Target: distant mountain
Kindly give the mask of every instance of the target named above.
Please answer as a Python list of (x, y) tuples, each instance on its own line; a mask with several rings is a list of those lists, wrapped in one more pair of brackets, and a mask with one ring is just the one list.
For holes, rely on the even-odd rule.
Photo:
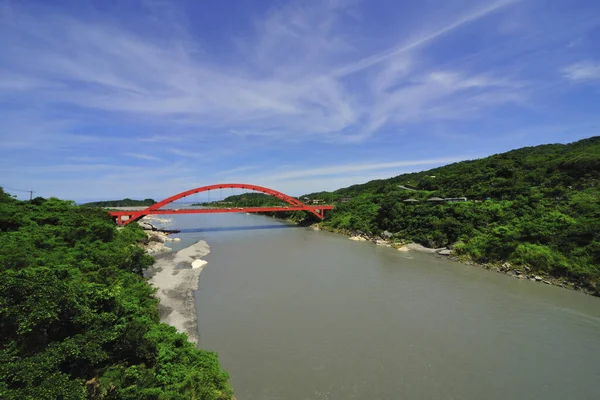
[(152, 205), (156, 203), (153, 199), (133, 200), (128, 198), (124, 198), (126, 199), (118, 200), (100, 201), (81, 204), (81, 206), (86, 207), (126, 207), (130, 206), (133, 207), (144, 206), (148, 206)]
[[(233, 205), (237, 207), (264, 207), (271, 206), (288, 205), (284, 201), (272, 196), (263, 193), (249, 192), (250, 193), (245, 193), (229, 196), (221, 200), (210, 203), (211, 205), (222, 206)], [(207, 203), (197, 204), (198, 205), (207, 205)]]

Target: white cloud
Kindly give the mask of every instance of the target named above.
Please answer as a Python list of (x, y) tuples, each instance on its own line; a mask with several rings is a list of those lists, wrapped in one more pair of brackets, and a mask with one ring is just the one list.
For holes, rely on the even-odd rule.
[(566, 67), (562, 70), (565, 77), (574, 81), (579, 81), (600, 80), (600, 63), (589, 61), (585, 61), (576, 63)]
[(452, 21), (447, 22), (440, 27), (419, 37), (397, 47), (389, 49), (374, 55), (367, 57), (336, 70), (334, 74), (338, 76), (343, 76), (354, 73), (373, 66), (404, 53), (413, 51), (465, 25), (485, 17), (506, 7), (522, 1), (523, 0), (498, 0), (477, 9), (468, 11), (463, 15)]
[(142, 160), (151, 161), (163, 161), (158, 157), (147, 154), (139, 153), (124, 153), (124, 155), (138, 159)]
[[(427, 69), (413, 64), (418, 51), (442, 36), (509, 6), (519, 0), (501, 0), (466, 12), (407, 43), (340, 66), (340, 61), (358, 55), (360, 50), (350, 45), (341, 28), (348, 2), (294, 2), (274, 10), (256, 24), (255, 34), (244, 41), (243, 62), (232, 65), (222, 65), (190, 43), (186, 34), (176, 29), (167, 37), (140, 36), (128, 28), (99, 21), (76, 20), (68, 16), (48, 13), (43, 20), (27, 14), (16, 6), (13, 11), (15, 18), (0, 28), (10, 39), (1, 42), (10, 68), (21, 70), (19, 80), (3, 85), (22, 94), (35, 93), (37, 101), (47, 105), (67, 103), (75, 107), (124, 115), (141, 116), (148, 120), (178, 126), (209, 127), (293, 140), (362, 140), (386, 125), (396, 125), (411, 121), (432, 119), (425, 115), (434, 104), (443, 101), (461, 102), (461, 98), (449, 99), (458, 89), (455, 81), (420, 82), (418, 88), (396, 90), (390, 95), (387, 91), (395, 85), (424, 80), (421, 76)], [(344, 77), (381, 64), (372, 79), (356, 78), (372, 90), (362, 93)], [(446, 78), (461, 75), (468, 83), (470, 74), (448, 70)], [(438, 96), (431, 91), (454, 84), (454, 90), (441, 90)], [(410, 118), (391, 117), (400, 110)], [(154, 142), (160, 138), (155, 135), (143, 140)], [(488, 85), (472, 85), (483, 91)]]
[(466, 157), (445, 157), (447, 158), (426, 159), (402, 161), (366, 163), (355, 163), (335, 165), (317, 168), (302, 169), (300, 168), (294, 168), (289, 171), (272, 174), (264, 174), (258, 175), (253, 179), (261, 179), (271, 181), (287, 181), (302, 178), (300, 179), (322, 176), (326, 176), (348, 174), (360, 172), (379, 170), (388, 170), (400, 168), (428, 166), (445, 164), (460, 161), (466, 159)]

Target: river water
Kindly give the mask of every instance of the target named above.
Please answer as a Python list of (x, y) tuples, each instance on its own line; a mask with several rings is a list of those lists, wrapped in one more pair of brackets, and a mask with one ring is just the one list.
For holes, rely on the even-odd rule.
[(222, 366), (229, 374), (238, 399), (600, 399), (600, 299), (564, 289), (517, 279), (427, 254), (406, 253), (364, 242), (354, 242), (340, 235), (291, 226), (269, 217), (240, 214), (174, 216), (171, 227), (183, 230), (178, 249), (201, 239), (207, 241), (211, 248), (196, 296), (201, 347), (219, 353)]

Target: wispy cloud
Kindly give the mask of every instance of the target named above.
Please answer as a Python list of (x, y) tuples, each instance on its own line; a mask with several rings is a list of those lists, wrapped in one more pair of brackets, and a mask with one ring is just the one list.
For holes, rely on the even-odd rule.
[(198, 151), (191, 151), (178, 148), (167, 148), (165, 151), (168, 153), (178, 156), (183, 157), (197, 159), (201, 158), (206, 156), (206, 154)]
[(127, 152), (129, 153), (124, 153), (125, 156), (131, 157), (142, 160), (149, 161), (159, 161), (157, 162), (163, 161), (158, 157), (141, 153), (133, 153)]
[[(195, 50), (181, 34), (161, 39), (142, 36), (125, 28), (96, 21), (82, 21), (49, 12), (43, 20), (24, 14), (18, 6), (12, 11), (20, 17), (9, 21), (0, 31), (10, 31), (11, 40), (1, 43), (8, 58), (8, 66), (22, 70), (22, 79), (5, 89), (21, 95), (34, 91), (41, 102), (69, 102), (73, 106), (113, 113), (140, 115), (150, 120), (203, 127), (217, 128), (226, 123), (230, 130), (295, 140), (310, 137), (319, 140), (341, 139), (362, 140), (386, 125), (396, 126), (410, 120), (422, 120), (434, 102), (440, 102), (457, 91), (475, 87), (456, 86), (450, 89), (440, 81), (428, 80), (428, 71), (419, 66), (408, 64), (398, 68), (399, 55), (416, 56), (416, 51), (449, 33), (517, 2), (517, 0), (501, 0), (465, 12), (407, 43), (340, 66), (338, 58), (344, 59), (357, 52), (344, 36), (339, 24), (348, 2), (295, 2), (270, 12), (265, 19), (256, 24), (249, 48), (254, 50), (244, 54), (251, 67), (246, 69), (229, 66), (216, 66), (195, 55)], [(346, 76), (380, 64), (387, 64), (371, 78), (362, 82), (371, 88), (371, 98), (359, 96), (345, 80)], [(386, 92), (392, 83), (416, 81), (422, 82), (417, 88)], [(390, 118), (392, 114), (405, 107), (410, 102), (409, 118)], [(141, 140), (157, 142), (163, 135), (152, 135)], [(450, 74), (461, 74), (466, 79), (473, 79), (461, 71), (441, 71)], [(495, 86), (477, 85), (479, 91), (493, 90)], [(430, 69), (429, 76), (440, 73)], [(462, 98), (453, 98), (452, 102), (461, 102)]]
[(289, 171), (272, 174), (263, 174), (254, 178), (262, 179), (271, 181), (286, 180), (292, 180), (300, 178), (304, 179), (308, 178), (328, 176), (378, 170), (388, 170), (409, 167), (419, 167), (446, 164), (467, 159), (469, 157), (461, 156), (456, 157), (449, 157), (433, 159), (427, 159), (403, 161), (364, 163), (352, 163), (348, 164), (332, 165), (324, 167), (304, 169), (300, 168), (295, 168)]
[(349, 64), (335, 71), (333, 75), (340, 76), (352, 74), (398, 56), (404, 53), (410, 52), (428, 44), (436, 39), (457, 29), (465, 25), (487, 16), (510, 5), (520, 2), (521, 0), (499, 0), (486, 4), (482, 7), (469, 11), (452, 21), (447, 22), (442, 26), (418, 37), (405, 44), (398, 46)]
[[(291, 187), (311, 187), (310, 180), (333, 186), (456, 160), (452, 154), (465, 154), (475, 141), (488, 151), (495, 151), (485, 141), (499, 143), (523, 126), (571, 125), (568, 115), (593, 118), (598, 98), (585, 98), (570, 115), (568, 96), (585, 92), (600, 79), (600, 68), (591, 39), (600, 7), (593, 2), (573, 8), (565, 1), (548, 8), (542, 0), (465, 0), (414, 2), (347, 0), (292, 0), (288, 2), (246, 2), (226, 12), (218, 7), (198, 14), (199, 3), (189, 0), (174, 3), (133, 0), (106, 8), (76, 1), (68, 7), (40, 2), (0, 2), (0, 170), (12, 172), (15, 182), (31, 180), (42, 188), (59, 176), (76, 186), (53, 184), (68, 192), (87, 185), (74, 178), (79, 173), (116, 191), (137, 189), (157, 193), (164, 181), (166, 192), (230, 177)], [(190, 26), (187, 15), (195, 15), (194, 26)], [(406, 160), (394, 161), (401, 150)]]
[(569, 79), (575, 81), (581, 81), (600, 80), (600, 63), (595, 62), (591, 61), (583, 61), (568, 66), (563, 69), (564, 75)]

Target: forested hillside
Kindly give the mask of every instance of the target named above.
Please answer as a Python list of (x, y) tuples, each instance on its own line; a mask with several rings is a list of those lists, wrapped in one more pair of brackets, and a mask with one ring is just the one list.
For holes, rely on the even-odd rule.
[(209, 203), (197, 204), (200, 205), (206, 205), (226, 207), (229, 205), (233, 204), (237, 207), (255, 207), (278, 206), (288, 206), (289, 204), (280, 199), (263, 193), (249, 192), (241, 194), (228, 196), (222, 200)]
[[(398, 239), (410, 240), (432, 247), (452, 246), (456, 254), (480, 262), (510, 262), (518, 266), (526, 266), (542, 274), (569, 278), (573, 282), (598, 294), (600, 290), (600, 137), (594, 137), (567, 145), (555, 144), (524, 148), (477, 160), (461, 162), (422, 172), (401, 175), (385, 180), (378, 180), (329, 192), (314, 193), (306, 196), (325, 200), (331, 203), (342, 200), (323, 223), (324, 227), (343, 232), (361, 231), (375, 235), (387, 230)], [(467, 196), (467, 202), (455, 203), (425, 201), (434, 197), (453, 198)]]
[(16, 201), (0, 189), (0, 398), (5, 399), (230, 399), (231, 395), (227, 374), (221, 370), (216, 354), (197, 349), (171, 326), (160, 323), (154, 290), (143, 277), (143, 271), (154, 262), (136, 243), (145, 239), (146, 235), (135, 223), (117, 231), (111, 218), (102, 210), (75, 206), (73, 202), (38, 198), (30, 202)]
[(136, 200), (126, 198), (121, 200), (114, 200), (91, 202), (81, 204), (81, 206), (88, 207), (127, 207), (134, 206), (132, 207), (145, 206), (150, 206), (156, 203), (156, 201), (152, 199)]

